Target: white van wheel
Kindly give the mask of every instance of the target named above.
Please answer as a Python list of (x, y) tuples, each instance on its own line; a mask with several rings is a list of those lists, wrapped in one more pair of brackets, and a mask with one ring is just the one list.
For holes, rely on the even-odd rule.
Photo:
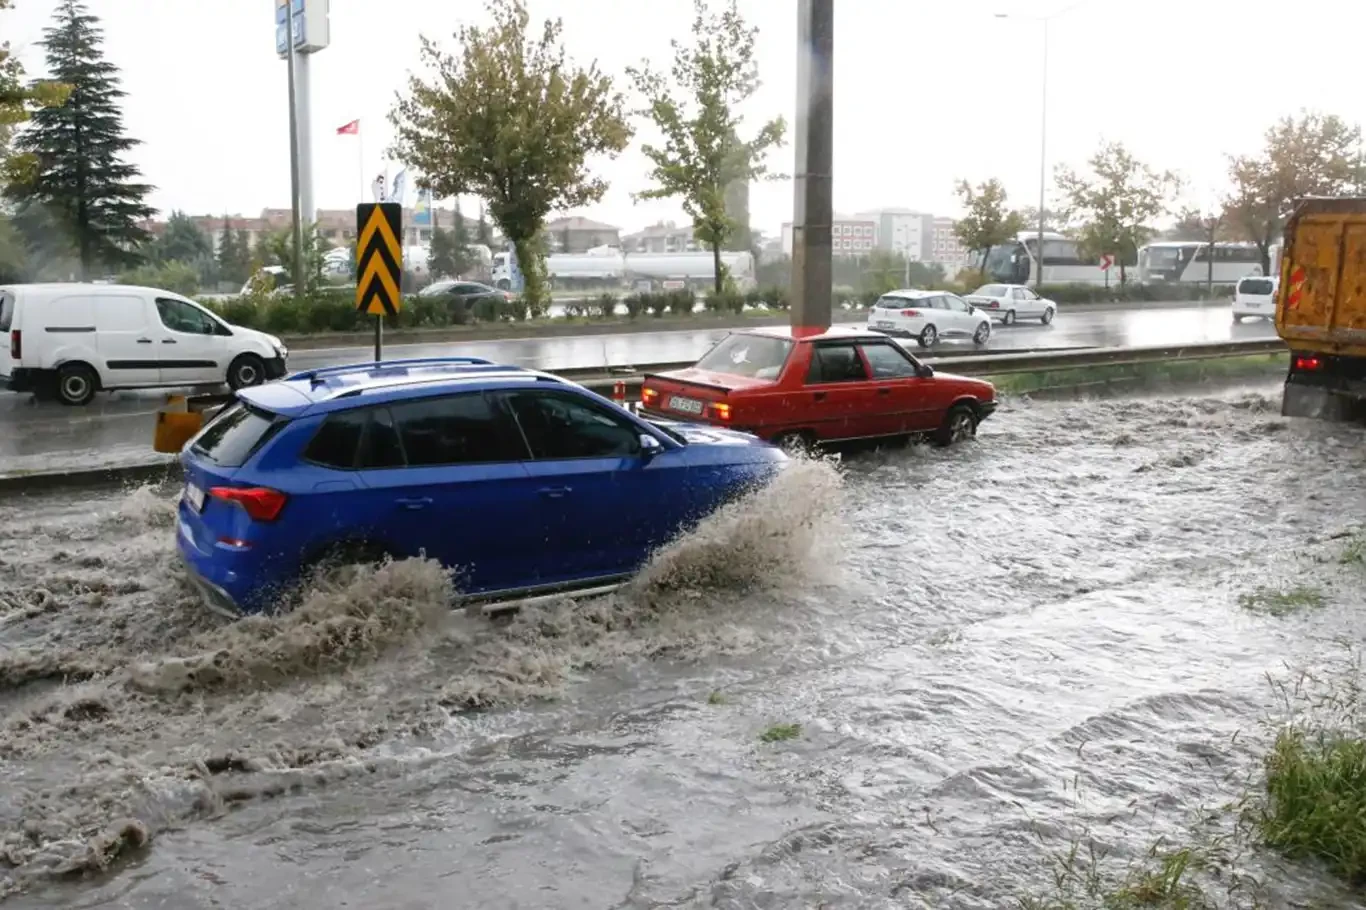
[(98, 377), (90, 367), (81, 363), (71, 363), (62, 366), (57, 373), (57, 396), (63, 404), (71, 406), (82, 406), (88, 404), (94, 397), (98, 388)]
[(235, 391), (244, 388), (262, 384), (265, 380), (265, 366), (261, 358), (253, 354), (243, 354), (236, 358), (229, 367), (227, 381), (231, 389)]

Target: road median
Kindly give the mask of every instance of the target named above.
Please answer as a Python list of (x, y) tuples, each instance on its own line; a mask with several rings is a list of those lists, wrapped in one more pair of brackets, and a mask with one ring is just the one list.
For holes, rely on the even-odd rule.
[[(943, 371), (992, 379), (1003, 396), (1072, 390), (1091, 393), (1100, 388), (1144, 381), (1176, 381), (1206, 378), (1237, 378), (1241, 376), (1270, 376), (1285, 363), (1286, 347), (1279, 338), (1205, 344), (1118, 348), (1048, 349), (1006, 353), (929, 356), (925, 360)], [(155, 454), (149, 432), (147, 458), (130, 456), (127, 463), (59, 471), (36, 470), (0, 473), (0, 496), (39, 494), (53, 489), (156, 482), (177, 479), (180, 466), (173, 456)], [(564, 370), (557, 374), (607, 396), (622, 390), (629, 402), (638, 399), (644, 374), (691, 366), (691, 361), (635, 365), (617, 370)]]

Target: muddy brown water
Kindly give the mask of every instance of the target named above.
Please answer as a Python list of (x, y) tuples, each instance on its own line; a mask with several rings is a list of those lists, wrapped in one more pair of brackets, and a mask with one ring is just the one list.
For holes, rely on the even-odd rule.
[[(1362, 430), (1279, 418), (1274, 388), (1250, 388), (1193, 396), (1012, 404), (986, 424), (977, 443), (948, 451), (911, 447), (793, 466), (777, 483), (663, 552), (628, 589), (608, 599), (556, 605), (495, 624), (444, 610), (449, 582), (434, 565), (411, 561), (322, 582), (293, 616), (225, 624), (201, 609), (176, 569), (172, 543), (173, 491), (148, 489), (0, 502), (0, 890), (14, 907), (622, 907), (1003, 907), (1049, 883), (1049, 856), (1082, 835), (1120, 858), (1139, 854), (1157, 835), (1182, 836), (1192, 816), (1255, 767), (1274, 696), (1267, 683), (1361, 640), (1362, 570), (1333, 556), (1366, 515)], [(1311, 869), (1252, 854), (1246, 861), (1281, 907), (1312, 899), (1349, 907), (1351, 899)], [(1240, 594), (1300, 583), (1323, 590), (1326, 606), (1276, 618), (1242, 608)], [(763, 740), (777, 724), (801, 725), (792, 739)]]

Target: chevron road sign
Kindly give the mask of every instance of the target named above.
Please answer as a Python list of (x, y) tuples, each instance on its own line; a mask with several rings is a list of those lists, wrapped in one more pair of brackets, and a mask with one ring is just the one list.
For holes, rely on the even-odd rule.
[(400, 289), (402, 277), (402, 250), (400, 238), (402, 234), (402, 211), (399, 203), (365, 203), (357, 206), (357, 271), (356, 310), (375, 316), (396, 315), (402, 304)]

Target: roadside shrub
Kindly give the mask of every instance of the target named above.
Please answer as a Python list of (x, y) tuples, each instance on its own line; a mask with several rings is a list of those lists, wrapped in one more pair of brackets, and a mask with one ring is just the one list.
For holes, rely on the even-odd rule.
[(504, 302), (492, 297), (485, 297), (475, 301), (471, 309), (474, 321), (483, 323), (503, 321), (510, 318), (510, 314), (506, 314)]
[(743, 312), (746, 302), (745, 296), (732, 291), (724, 291), (719, 294), (713, 291), (708, 293), (704, 299), (704, 306), (708, 312), (720, 314), (729, 313), (738, 314)]
[(788, 288), (775, 285), (758, 290), (760, 297), (766, 307), (776, 310), (787, 310), (789, 306)]
[(178, 261), (173, 261), (162, 264), (146, 264), (119, 276), (120, 283), (156, 288), (188, 296), (197, 293), (200, 289), (200, 274), (193, 265)]
[(645, 295), (640, 293), (634, 293), (629, 295), (623, 300), (627, 313), (628, 320), (635, 320), (648, 310), (648, 303)]
[(606, 319), (613, 318), (616, 314), (617, 298), (609, 293), (604, 293), (586, 302), (585, 306), (589, 318)]
[(667, 306), (670, 313), (677, 316), (690, 316), (694, 311), (696, 300), (694, 292), (689, 289), (678, 289), (680, 290), (669, 291), (664, 294), (667, 301)]
[(589, 307), (587, 303), (581, 302), (570, 302), (563, 305), (564, 314), (566, 318), (587, 318), (589, 315)]
[(644, 292), (641, 295), (645, 307), (651, 314), (657, 318), (662, 317), (665, 313), (669, 311), (669, 299), (667, 293)]

